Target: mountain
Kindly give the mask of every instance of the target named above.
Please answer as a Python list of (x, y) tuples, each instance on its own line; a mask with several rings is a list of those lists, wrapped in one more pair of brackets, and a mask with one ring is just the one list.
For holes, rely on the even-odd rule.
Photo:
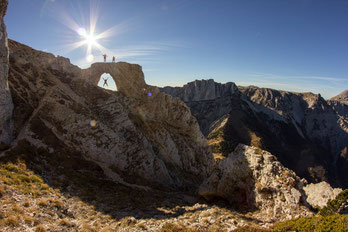
[[(157, 87), (146, 85), (140, 66), (122, 62), (116, 63), (95, 63), (88, 69), (82, 70), (71, 64), (68, 59), (41, 52), (9, 39), (10, 55), (9, 82), (15, 108), (13, 113), (15, 144), (28, 143), (34, 149), (43, 149), (48, 156), (52, 152), (65, 154), (74, 153), (98, 164), (109, 177), (120, 182), (140, 186), (176, 189), (183, 189), (195, 187), (206, 177), (213, 166), (214, 161), (207, 143), (201, 133), (197, 122), (183, 102), (160, 92)], [(113, 76), (119, 92), (108, 91), (98, 87), (95, 83), (105, 71)], [(149, 91), (152, 95), (148, 96)]]
[[(183, 100), (190, 108), (192, 113), (197, 119), (203, 133), (207, 138), (216, 156), (227, 155), (236, 148), (239, 143), (255, 146), (268, 151), (277, 156), (281, 163), (293, 170), (300, 176), (314, 182), (324, 180), (328, 181), (335, 186), (348, 187), (348, 181), (346, 168), (348, 164), (346, 153), (348, 145), (348, 118), (343, 110), (338, 112), (331, 101), (326, 101), (319, 95), (308, 93), (296, 93), (252, 86), (244, 87), (238, 87), (232, 82), (224, 84), (214, 82), (214, 80), (197, 80), (180, 87), (163, 87), (161, 91)], [(347, 105), (339, 102), (341, 109), (346, 109)]]
[[(161, 91), (158, 87), (147, 85), (140, 65), (123, 62), (113, 63), (95, 63), (85, 70), (70, 63), (69, 59), (36, 50), (18, 42), (7, 39), (3, 18), (7, 5), (7, 0), (0, 0), (1, 25), (0, 29), (1, 69), (0, 142), (0, 231), (225, 231), (275, 231), (271, 228), (275, 222), (301, 217), (301, 222), (314, 220), (316, 227), (327, 220), (335, 224), (329, 228), (345, 227), (347, 216), (335, 215), (316, 220), (312, 207), (330, 205), (326, 212), (345, 212), (347, 191), (336, 189), (325, 183), (318, 185), (309, 185), (293, 171), (286, 167), (269, 152), (259, 147), (276, 148), (292, 145), (295, 152), (298, 140), (308, 146), (308, 155), (317, 144), (307, 135), (306, 126), (300, 123), (319, 112), (327, 121), (325, 125), (329, 130), (311, 136), (321, 139), (321, 135), (331, 136), (328, 142), (340, 149), (340, 144), (345, 135), (333, 121), (337, 115), (344, 125), (346, 119), (318, 96), (311, 94), (295, 94), (300, 106), (300, 110), (287, 109), (287, 105), (297, 107), (292, 100), (278, 106), (278, 111), (273, 108), (274, 102), (267, 98), (257, 103), (263, 94), (254, 101), (250, 100), (259, 93), (251, 88), (246, 92), (232, 83), (220, 84), (213, 81), (197, 81), (187, 89), (173, 88), (189, 105), (191, 109), (181, 100)], [(117, 93), (96, 86), (103, 73), (110, 73), (117, 86)], [(225, 156), (214, 159), (211, 147)], [(309, 104), (316, 112), (301, 112), (302, 107), (308, 108)], [(270, 95), (277, 96), (277, 91), (269, 90)], [(271, 137), (271, 132), (280, 137), (275, 140)], [(343, 160), (346, 156), (343, 148), (340, 156)], [(236, 143), (249, 141), (252, 146)], [(320, 173), (323, 168), (316, 168), (313, 172)], [(285, 142), (278, 147), (273, 142)], [(319, 188), (325, 195), (317, 194)], [(209, 144), (203, 134), (209, 137)]]
[(348, 104), (348, 90), (346, 90), (336, 96), (331, 98), (330, 100), (335, 101), (342, 102), (340, 103)]
[[(233, 211), (204, 205), (215, 197), (226, 201), (221, 207), (232, 207), (241, 212), (255, 211), (247, 225), (259, 226), (266, 223), (270, 225), (275, 220), (282, 220), (300, 216), (308, 216), (313, 214), (305, 204), (304, 183), (295, 174), (291, 175), (297, 183), (286, 188), (281, 188), (285, 180), (279, 180), (280, 185), (272, 186), (277, 195), (283, 195), (291, 200), (279, 201), (273, 207), (273, 201), (260, 200), (264, 190), (269, 185), (262, 186), (260, 192), (254, 192), (260, 180), (266, 176), (273, 181), (277, 175), (287, 171), (274, 157), (255, 168), (255, 175), (249, 175), (249, 169), (236, 171), (232, 168), (223, 168), (217, 164), (196, 120), (185, 103), (162, 92), (157, 87), (146, 85), (141, 66), (124, 62), (112, 63), (93, 63), (89, 69), (81, 69), (74, 65), (66, 58), (35, 50), (27, 46), (12, 40), (8, 40), (10, 54), (8, 79), (14, 107), (11, 119), (13, 123), (13, 141), (0, 156), (0, 171), (4, 177), (0, 179), (6, 190), (0, 189), (6, 206), (5, 231), (11, 231), (13, 220), (11, 212), (7, 210), (19, 206), (11, 204), (13, 195), (23, 204), (28, 205), (24, 200), (29, 199), (35, 210), (41, 212), (38, 216), (32, 215), (48, 224), (53, 223), (56, 229), (68, 226), (76, 228), (83, 225), (83, 210), (87, 210), (91, 214), (100, 214), (96, 211), (108, 212), (115, 217), (138, 214), (137, 210), (141, 209), (144, 217), (162, 217), (158, 208), (168, 207), (172, 210), (182, 206), (184, 217), (197, 218), (201, 213), (200, 220), (210, 220), (210, 210), (221, 212), (227, 219)], [(234, 195), (235, 191), (226, 191), (225, 195), (219, 194), (217, 190), (211, 190), (208, 195), (204, 193), (215, 187), (208, 187), (217, 172), (235, 176), (242, 195)], [(118, 88), (117, 92), (106, 90), (97, 86), (100, 76), (106, 72), (112, 76)], [(256, 147), (242, 147), (238, 153), (239, 160), (246, 160), (259, 151)], [(152, 219), (140, 222), (134, 219), (136, 226), (133, 231), (138, 231), (142, 222), (150, 228), (165, 228), (163, 221), (158, 220), (154, 226)], [(280, 213), (267, 215), (254, 210), (258, 208), (267, 209), (267, 212), (283, 209)], [(276, 166), (280, 171), (272, 175), (268, 175), (267, 166)], [(239, 91), (233, 84), (221, 89), (222, 92)], [(65, 215), (65, 221), (53, 222), (46, 218), (63, 217), (58, 215)], [(236, 215), (237, 224), (244, 225), (243, 215)], [(176, 219), (169, 213), (165, 220), (173, 224)], [(124, 203), (114, 203), (113, 194), (118, 199), (124, 199)], [(223, 223), (218, 226), (237, 228), (229, 223)], [(96, 209), (85, 209), (85, 204), (92, 204)], [(233, 184), (232, 180), (225, 178), (220, 182)], [(18, 230), (29, 230), (19, 223)], [(247, 178), (248, 184), (243, 190), (242, 183)], [(198, 191), (207, 201), (197, 198)], [(57, 208), (62, 211), (51, 211), (50, 207)], [(295, 209), (290, 213), (283, 213), (290, 208)], [(27, 212), (27, 209), (15, 209), (19, 212)], [(147, 201), (144, 206), (139, 205), (142, 200)], [(197, 211), (197, 216), (192, 215), (191, 211)], [(109, 223), (115, 223), (113, 219), (108, 218)], [(121, 228), (119, 223), (112, 228)], [(181, 218), (181, 222), (190, 223)], [(265, 156), (271, 156), (268, 152)], [(39, 201), (33, 197), (39, 197)]]

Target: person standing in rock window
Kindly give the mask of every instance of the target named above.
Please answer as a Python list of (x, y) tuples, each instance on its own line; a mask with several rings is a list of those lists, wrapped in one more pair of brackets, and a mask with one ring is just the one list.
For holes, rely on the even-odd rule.
[(104, 59), (104, 62), (106, 62), (107, 55), (105, 54), (103, 55)]
[(112, 61), (113, 62), (115, 62), (115, 56), (113, 56)]
[(106, 85), (107, 86), (108, 86), (107, 82), (108, 78), (104, 79), (103, 77), (104, 82), (103, 87)]

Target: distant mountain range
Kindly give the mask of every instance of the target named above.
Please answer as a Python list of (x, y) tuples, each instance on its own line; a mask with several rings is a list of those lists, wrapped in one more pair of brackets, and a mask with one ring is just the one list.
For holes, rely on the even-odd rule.
[(161, 91), (183, 100), (190, 108), (192, 113), (197, 119), (203, 133), (208, 140), (216, 156), (229, 154), (240, 143), (256, 146), (268, 151), (277, 156), (280, 161), (287, 167), (293, 170), (300, 176), (312, 181), (326, 180), (335, 186), (348, 187), (348, 159), (347, 155), (348, 139), (348, 119), (347, 90), (335, 97), (327, 101), (318, 94), (308, 93), (297, 93), (253, 86), (244, 87), (238, 86), (231, 82), (224, 84), (218, 83), (211, 80), (198, 80), (188, 83), (182, 87), (163, 87)]

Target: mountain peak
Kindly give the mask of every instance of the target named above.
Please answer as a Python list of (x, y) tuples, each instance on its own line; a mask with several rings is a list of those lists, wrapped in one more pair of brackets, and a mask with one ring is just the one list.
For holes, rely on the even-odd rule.
[(331, 98), (330, 100), (333, 100), (338, 101), (345, 104), (348, 104), (348, 90), (345, 90), (339, 94), (338, 95)]

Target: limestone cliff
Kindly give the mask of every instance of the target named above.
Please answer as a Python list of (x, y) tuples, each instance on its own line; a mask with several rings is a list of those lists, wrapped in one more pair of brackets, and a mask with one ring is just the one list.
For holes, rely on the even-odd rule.
[[(190, 83), (181, 87), (165, 87), (160, 90), (181, 99), (190, 107), (192, 113), (197, 119), (204, 134), (208, 139), (215, 154), (229, 155), (239, 143), (255, 146), (268, 151), (277, 156), (281, 163), (293, 170), (300, 176), (312, 181), (325, 180), (336, 186), (348, 186), (347, 172), (344, 166), (348, 165), (348, 161), (345, 155), (348, 144), (348, 120), (345, 110), (347, 106), (342, 103), (333, 104), (332, 101), (326, 101), (319, 95), (308, 93), (296, 93), (252, 86), (238, 88), (232, 83), (222, 84), (203, 80)], [(214, 92), (218, 89), (231, 89), (227, 86), (235, 86), (227, 95), (225, 91), (216, 97), (205, 98), (204, 92)], [(190, 98), (191, 93), (195, 93), (196, 99)], [(218, 88), (214, 86), (225, 86)]]
[(8, 70), (9, 68), (8, 47), (6, 27), (4, 23), (4, 18), (8, 4), (8, 0), (0, 0), (0, 150), (6, 149), (11, 142), (12, 138), (12, 125), (11, 118), (13, 107), (12, 100), (8, 85)]
[[(98, 164), (108, 176), (116, 181), (130, 185), (159, 188), (168, 190), (193, 189), (207, 177), (214, 165), (214, 161), (208, 145), (199, 129), (196, 119), (192, 116), (188, 107), (181, 101), (159, 91), (156, 87), (147, 85), (140, 66), (122, 62), (116, 63), (95, 63), (88, 69), (82, 70), (71, 64), (68, 59), (39, 51), (10, 40), (10, 62), (9, 81), (15, 107), (14, 111), (15, 133), (17, 145), (24, 142), (37, 149), (46, 151), (47, 155), (54, 152), (63, 156), (68, 155), (79, 155)], [(109, 73), (115, 79), (119, 92), (114, 92), (100, 88), (96, 84), (103, 73)]]

